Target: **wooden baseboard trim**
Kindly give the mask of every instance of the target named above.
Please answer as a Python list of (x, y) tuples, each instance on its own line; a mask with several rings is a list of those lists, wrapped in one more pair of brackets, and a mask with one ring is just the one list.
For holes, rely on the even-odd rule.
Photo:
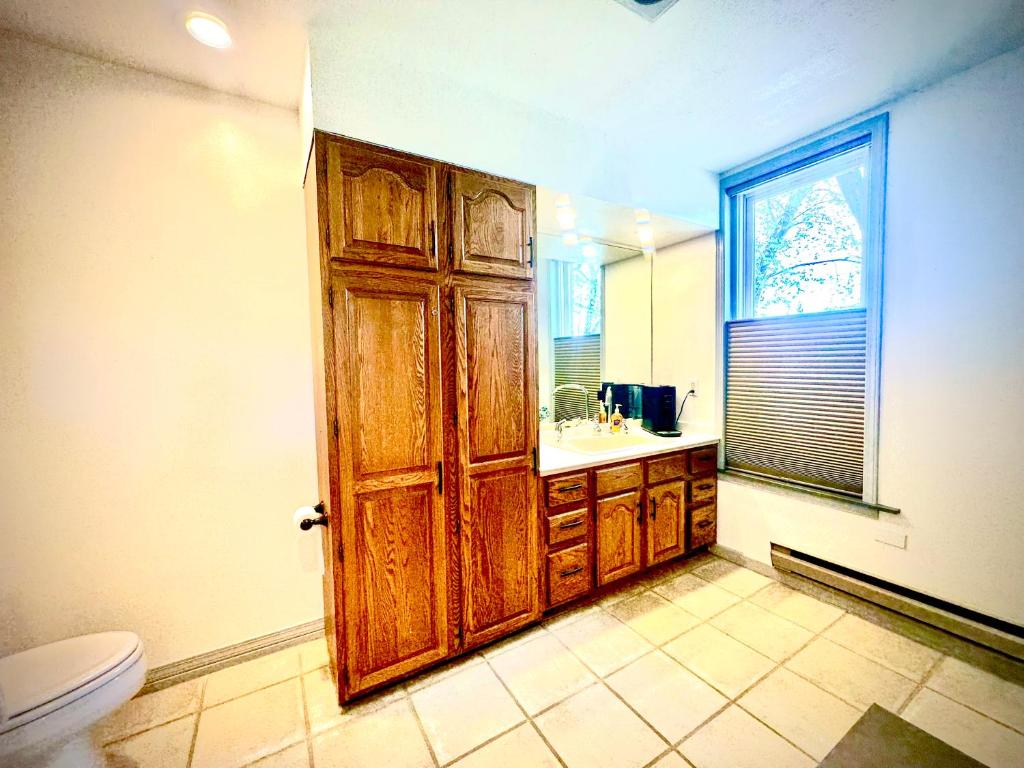
[(139, 695), (146, 694), (203, 676), (232, 665), (262, 656), (319, 638), (324, 636), (324, 622), (320, 619), (292, 627), (151, 669)]

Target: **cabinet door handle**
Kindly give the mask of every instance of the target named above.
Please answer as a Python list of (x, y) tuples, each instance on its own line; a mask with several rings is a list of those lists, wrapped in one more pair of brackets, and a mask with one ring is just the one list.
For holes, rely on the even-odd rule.
[(650, 499), (651, 509), (650, 516), (652, 520), (656, 520), (656, 499)]
[(434, 259), (436, 260), (438, 256), (438, 246), (436, 226), (436, 222), (432, 221), (430, 223), (431, 249)]
[(713, 521), (709, 519), (705, 519), (697, 523), (697, 528), (705, 528), (713, 525)]
[(534, 251), (535, 249), (533, 236), (530, 236), (527, 241), (528, 259), (528, 266), (532, 268), (534, 265), (534, 258), (535, 256)]
[(437, 490), (438, 494), (443, 494), (443, 462), (439, 461), (437, 464)]
[(565, 492), (569, 491), (578, 490), (583, 487), (582, 483), (575, 483), (569, 485), (561, 486), (557, 488), (557, 492)]
[(577, 527), (583, 525), (583, 519), (570, 522), (566, 522), (559, 525), (559, 529), (569, 529)]
[(565, 578), (580, 572), (583, 570), (583, 566), (577, 566), (577, 567), (565, 570), (560, 572), (560, 577)]

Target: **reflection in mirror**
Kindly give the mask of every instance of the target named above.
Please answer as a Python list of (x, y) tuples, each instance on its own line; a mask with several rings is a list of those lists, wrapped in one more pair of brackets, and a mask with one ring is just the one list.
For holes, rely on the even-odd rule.
[(638, 250), (591, 239), (569, 245), (561, 236), (542, 233), (538, 239), (538, 289), (540, 357), (540, 399), (543, 417), (554, 420), (595, 417), (600, 407), (599, 399), (603, 381), (637, 385), (651, 383), (650, 263)]

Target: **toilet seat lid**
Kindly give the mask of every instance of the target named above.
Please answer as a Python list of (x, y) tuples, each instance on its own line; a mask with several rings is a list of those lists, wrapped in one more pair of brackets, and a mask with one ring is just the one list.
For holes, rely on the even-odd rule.
[(27, 712), (88, 686), (122, 663), (136, 652), (140, 645), (139, 636), (127, 631), (112, 631), (70, 638), (34, 648), (0, 659), (0, 686), (4, 710), (0, 719), (10, 721)]

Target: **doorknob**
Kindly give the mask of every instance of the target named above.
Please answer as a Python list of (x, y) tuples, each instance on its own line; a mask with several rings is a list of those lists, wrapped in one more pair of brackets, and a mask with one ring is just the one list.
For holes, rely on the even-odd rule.
[(314, 526), (320, 525), (326, 527), (328, 524), (328, 519), (325, 513), (325, 506), (323, 502), (319, 502), (315, 506), (302, 508), (318, 516), (316, 517), (303, 517), (299, 522), (300, 529), (304, 531), (308, 531)]

